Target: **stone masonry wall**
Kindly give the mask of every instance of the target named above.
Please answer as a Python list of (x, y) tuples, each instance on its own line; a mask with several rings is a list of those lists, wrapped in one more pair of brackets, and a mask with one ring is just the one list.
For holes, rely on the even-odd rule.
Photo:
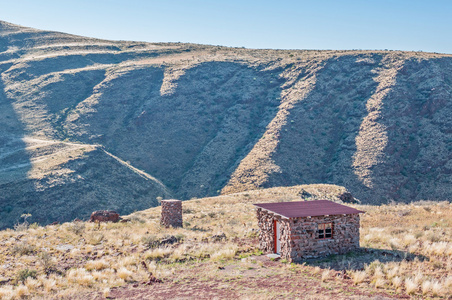
[(170, 200), (162, 200), (161, 203), (162, 212), (161, 219), (161, 225), (167, 228), (172, 226), (173, 227), (182, 227), (183, 223), (182, 222), (182, 201), (178, 200), (174, 200), (172, 199)]
[[(333, 254), (342, 254), (359, 248), (359, 237), (360, 219), (359, 214), (343, 215), (324, 216), (308, 218), (300, 218), (286, 219), (258, 208), (257, 211), (258, 223), (260, 231), (259, 233), (260, 249), (267, 253), (274, 253), (274, 227), (273, 223), (275, 219), (281, 222), (281, 257), (291, 261), (299, 261), (309, 258), (323, 257)], [(333, 223), (333, 234), (331, 239), (317, 239), (318, 224)]]
[[(323, 257), (333, 254), (343, 254), (359, 248), (359, 235), (360, 219), (359, 214), (353, 214), (349, 215), (342, 215), (324, 216), (308, 218), (301, 218), (291, 219), (290, 222), (292, 237), (289, 248), (289, 256), (291, 261), (300, 261), (307, 258)], [(332, 238), (328, 239), (317, 239), (317, 225), (324, 223), (333, 223), (333, 231)]]
[(259, 247), (262, 251), (266, 253), (270, 253), (274, 252), (273, 239), (274, 239), (273, 224), (274, 216), (265, 212), (260, 208), (256, 210), (259, 230)]
[(257, 214), (259, 230), (259, 237), (260, 249), (266, 253), (275, 253), (274, 236), (274, 220), (277, 220), (280, 224), (280, 228), (281, 234), (280, 238), (281, 242), (281, 254), (290, 252), (289, 249), (290, 245), (289, 241), (290, 241), (291, 230), (289, 220), (276, 215), (270, 214), (260, 208), (257, 209)]

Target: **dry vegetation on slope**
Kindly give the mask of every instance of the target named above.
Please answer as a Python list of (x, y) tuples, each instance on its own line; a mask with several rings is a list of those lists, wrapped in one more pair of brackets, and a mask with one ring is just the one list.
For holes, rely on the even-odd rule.
[[(252, 203), (264, 201), (285, 201), (300, 200), (300, 195), (337, 200), (345, 189), (336, 186), (312, 185), (287, 188), (274, 188), (183, 202), (184, 218), (184, 229), (164, 229), (159, 226), (160, 208), (153, 208), (126, 216), (131, 222), (102, 224), (75, 222), (43, 227), (32, 225), (27, 229), (23, 226), (0, 232), (0, 297), (7, 299), (24, 297), (29, 298), (103, 299), (107, 297), (126, 299), (166, 299), (170, 297), (205, 299), (217, 298), (226, 299), (233, 297), (252, 299), (296, 298), (311, 299), (373, 299), (377, 296), (384, 298), (450, 298), (452, 294), (452, 205), (447, 202), (421, 202), (378, 206), (360, 205), (355, 207), (368, 213), (362, 215), (361, 245), (362, 251), (310, 261), (302, 264), (289, 264), (283, 261), (272, 261), (258, 251), (256, 216)], [(162, 284), (150, 279), (150, 271)]]
[[(146, 194), (150, 197), (162, 196), (162, 189), (181, 199), (210, 196), (266, 187), (319, 183), (340, 184), (365, 203), (407, 202), (424, 199), (438, 200), (451, 199), (451, 105), (452, 57), (440, 54), (391, 51), (353, 51), (259, 50), (176, 43), (147, 43), (106, 41), (20, 27), (0, 21), (0, 137), (28, 138), (86, 144), (86, 148), (101, 147), (144, 176), (162, 182)], [(59, 205), (73, 216), (84, 217), (72, 205), (71, 184), (61, 184), (57, 195), (44, 192), (30, 185), (30, 197), (48, 207)], [(119, 197), (139, 210), (156, 199), (137, 197), (130, 192), (110, 198), (111, 194), (83, 195), (89, 202), (104, 201), (111, 203), (103, 208), (121, 208)], [(10, 163), (22, 177), (15, 177), (8, 186), (0, 185), (0, 189), (20, 189), (23, 181), (28, 180), (31, 157), (27, 164), (22, 160)], [(95, 185), (104, 190), (113, 189), (118, 180), (132, 181), (137, 173), (123, 171), (124, 179), (99, 177)], [(87, 165), (100, 166), (107, 157), (100, 152), (87, 158)], [(17, 203), (23, 200), (14, 195), (0, 195), (0, 202)], [(23, 212), (31, 212), (18, 205), (15, 218)], [(78, 188), (89, 189), (90, 180), (85, 180)], [(0, 144), (0, 152), (8, 152), (6, 144)], [(39, 181), (47, 192), (48, 181)], [(23, 141), (21, 150), (27, 152), (27, 144)]]
[(128, 213), (158, 205), (157, 197), (163, 197), (167, 198), (171, 196), (162, 183), (109, 153), (99, 146), (28, 138), (21, 139), (4, 137), (1, 141), (4, 146), (0, 152), (0, 184), (1, 188), (0, 229), (10, 227), (19, 221), (21, 215), (25, 212), (29, 212), (33, 214), (32, 222), (47, 224), (80, 218), (87, 219), (93, 210), (100, 209), (107, 207), (123, 212)]

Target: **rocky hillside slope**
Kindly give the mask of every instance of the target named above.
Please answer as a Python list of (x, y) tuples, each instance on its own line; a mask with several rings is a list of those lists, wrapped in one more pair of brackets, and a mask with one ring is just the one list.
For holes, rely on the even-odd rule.
[[(121, 190), (120, 199), (131, 206), (145, 205), (134, 196), (135, 187), (129, 186), (130, 191), (118, 188), (128, 180), (135, 182), (135, 174), (128, 166), (141, 170), (162, 183), (151, 185), (156, 189), (146, 195), (146, 205), (155, 200), (154, 196), (172, 195), (182, 199), (215, 195), (266, 187), (319, 183), (339, 184), (345, 187), (364, 203), (378, 203), (424, 199), (440, 200), (452, 198), (451, 182), (452, 162), (452, 95), (452, 56), (443, 54), (389, 51), (352, 51), (258, 50), (175, 43), (149, 43), (101, 40), (26, 28), (0, 21), (0, 134), (18, 139), (28, 138), (88, 145), (84, 148), (95, 147), (85, 160), (88, 167), (103, 166), (105, 176), (96, 176), (96, 186), (110, 192), (93, 199), (109, 201), (114, 189)], [(1, 163), (0, 170), (13, 166), (17, 169), (7, 186), (1, 182), (0, 189), (20, 190), (22, 182), (41, 172), (34, 166), (25, 141), (18, 145), (29, 157)], [(71, 184), (62, 184), (56, 190), (59, 196), (41, 197), (39, 184), (29, 186), (30, 196), (38, 203), (71, 207)], [(111, 177), (105, 158), (126, 169), (120, 174), (128, 179)], [(1, 192), (1, 202), (20, 203), (20, 195)], [(129, 166), (119, 165), (100, 148), (126, 162)], [(64, 177), (55, 166), (54, 180), (62, 182)], [(51, 189), (51, 181), (41, 181), (40, 185)], [(71, 176), (83, 175), (74, 168)], [(8, 152), (2, 142), (0, 152)], [(2, 171), (1, 176), (9, 179), (9, 174)]]
[(1, 141), (3, 146), (0, 153), (0, 185), (1, 191), (0, 222), (0, 228), (10, 227), (19, 221), (22, 213), (31, 213), (33, 222), (45, 224), (70, 220), (77, 218), (87, 219), (92, 211), (106, 208), (129, 212), (144, 209), (158, 205), (157, 197), (167, 198), (171, 195), (161, 182), (109, 153), (99, 146), (27, 138), (19, 139), (2, 137)]

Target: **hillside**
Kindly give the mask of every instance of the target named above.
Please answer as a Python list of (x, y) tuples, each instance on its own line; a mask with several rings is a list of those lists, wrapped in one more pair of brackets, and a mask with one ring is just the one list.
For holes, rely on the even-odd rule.
[[(101, 40), (27, 28), (0, 21), (0, 135), (19, 139), (28, 138), (78, 144), (95, 145), (165, 185), (154, 185), (146, 194), (146, 204), (155, 203), (155, 197), (169, 194), (181, 200), (269, 187), (324, 183), (343, 186), (364, 203), (406, 202), (424, 199), (441, 200), (452, 198), (451, 182), (452, 162), (451, 107), (452, 56), (432, 53), (389, 51), (260, 50), (177, 43), (150, 43)], [(73, 210), (68, 216), (85, 216), (86, 212), (78, 214), (68, 197), (72, 190), (71, 184), (60, 184), (54, 195), (64, 210)], [(18, 190), (29, 178), (28, 167), (24, 167), (9, 180), (9, 189)], [(49, 198), (42, 197), (36, 185), (29, 185), (30, 197), (46, 206), (53, 205)], [(106, 176), (96, 181), (96, 186), (106, 191), (113, 190), (118, 181)], [(88, 165), (100, 166), (107, 157), (99, 151), (90, 156)], [(19, 203), (24, 200), (15, 194), (0, 193), (0, 202)], [(134, 201), (133, 188), (128, 192), (115, 197), (128, 204)], [(103, 194), (95, 199), (110, 202), (110, 207), (122, 208), (120, 204)], [(17, 162), (11, 161), (7, 164), (28, 165), (22, 156)], [(81, 190), (89, 187), (89, 180), (85, 182), (77, 188)], [(52, 184), (42, 181), (43, 188), (50, 189)], [(0, 144), (0, 152), (7, 152), (4, 144)], [(0, 190), (8, 188), (2, 182)], [(168, 194), (162, 195), (161, 189), (167, 190)], [(26, 142), (19, 146), (25, 151)]]
[(197, 299), (385, 299), (449, 299), (452, 294), (452, 229), (451, 225), (452, 205), (447, 202), (420, 202), (377, 206), (348, 204), (366, 212), (361, 215), (361, 249), (348, 254), (290, 264), (283, 260), (273, 261), (258, 250), (256, 213), (252, 203), (261, 202), (300, 200), (302, 194), (306, 199), (327, 198), (337, 201), (344, 189), (326, 185), (311, 185), (286, 188), (272, 188), (201, 199), (183, 201), (184, 228), (166, 229), (160, 226), (161, 207), (140, 211), (124, 217), (129, 222), (95, 224), (82, 222), (73, 222), (42, 227), (34, 225), (0, 231), (0, 299), (107, 299), (165, 299), (172, 298)]
[(80, 218), (87, 219), (93, 210), (109, 208), (128, 213), (158, 205), (156, 197), (169, 198), (171, 195), (159, 181), (143, 172), (130, 166), (125, 162), (121, 160), (97, 146), (27, 138), (19, 139), (12, 138), (8, 139), (2, 138), (4, 147), (0, 153), (0, 180), (2, 203), (0, 210), (0, 229), (11, 226), (19, 221), (22, 213), (32, 213), (31, 221), (46, 224)]

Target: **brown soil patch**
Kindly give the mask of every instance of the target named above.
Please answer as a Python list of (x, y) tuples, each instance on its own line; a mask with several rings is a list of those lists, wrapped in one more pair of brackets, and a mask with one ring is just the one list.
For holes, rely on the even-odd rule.
[[(334, 273), (328, 280), (321, 282), (321, 274), (313, 274), (311, 267), (296, 265), (290, 265), (277, 261), (272, 261), (265, 256), (251, 257), (260, 266), (255, 268), (243, 266), (244, 260), (236, 261), (232, 264), (222, 267), (215, 271), (210, 270), (207, 279), (205, 270), (213, 266), (202, 263), (198, 264), (190, 270), (181, 270), (179, 274), (167, 279), (162, 283), (157, 283), (150, 285), (143, 283), (133, 283), (126, 286), (111, 289), (108, 299), (279, 299), (283, 298), (292, 299), (410, 299), (405, 295), (391, 295), (387, 293), (378, 291), (367, 285), (354, 285), (350, 279), (344, 279), (341, 272)], [(90, 294), (90, 299), (105, 299), (101, 293)], [(192, 274), (191, 278), (183, 277), (186, 272)]]

